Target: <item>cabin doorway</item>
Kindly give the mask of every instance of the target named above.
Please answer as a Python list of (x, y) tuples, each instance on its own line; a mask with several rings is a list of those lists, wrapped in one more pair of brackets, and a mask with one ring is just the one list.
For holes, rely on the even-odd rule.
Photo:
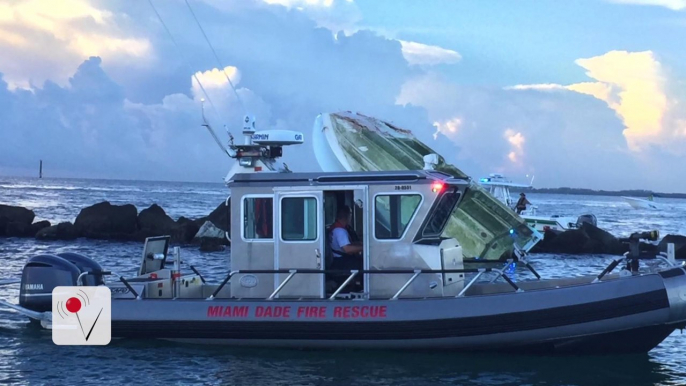
[[(326, 239), (324, 266), (326, 270), (335, 270), (350, 271), (351, 269), (362, 270), (368, 268), (367, 207), (367, 187), (346, 187), (347, 189), (328, 190), (324, 192), (325, 233)], [(349, 208), (351, 214), (350, 221), (347, 225), (347, 232), (350, 242), (362, 245), (362, 254), (355, 257), (351, 256), (345, 256), (345, 261), (339, 257), (335, 257), (332, 245), (332, 235), (334, 227), (340, 227), (336, 218), (339, 210), (344, 207)], [(337, 290), (351, 274), (326, 274), (326, 293), (328, 297)], [(364, 292), (365, 275), (359, 274), (339, 292), (343, 294), (353, 292)]]

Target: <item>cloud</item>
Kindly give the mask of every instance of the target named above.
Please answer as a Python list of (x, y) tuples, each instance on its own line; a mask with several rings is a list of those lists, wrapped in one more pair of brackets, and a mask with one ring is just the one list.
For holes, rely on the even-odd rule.
[(549, 91), (562, 90), (567, 89), (563, 86), (558, 84), (529, 84), (527, 85), (518, 85), (505, 87), (504, 89), (509, 90), (528, 90)]
[(521, 164), (521, 159), (524, 155), (524, 151), (523, 147), (524, 145), (525, 139), (521, 132), (517, 132), (511, 128), (507, 128), (504, 133), (504, 136), (511, 145), (511, 150), (508, 154), (508, 158), (512, 163), (517, 164)]
[(638, 52), (612, 51), (603, 55), (584, 59), (578, 59), (575, 63), (586, 70), (586, 75), (596, 81), (579, 83), (564, 86), (556, 84), (528, 85), (519, 85), (506, 88), (510, 90), (529, 90), (548, 91), (567, 90), (591, 96), (603, 101), (618, 115), (626, 127), (623, 133), (629, 147), (632, 151), (639, 152), (656, 145), (668, 151), (683, 154), (684, 141), (680, 141), (682, 126), (677, 107), (681, 101), (667, 87), (668, 79), (663, 67), (651, 51)]
[[(669, 154), (651, 147), (639, 155), (630, 151), (623, 134), (624, 126), (613, 110), (609, 109), (604, 101), (576, 92), (570, 92), (562, 87), (524, 87), (515, 92), (497, 87), (455, 84), (435, 71), (410, 78), (404, 85), (396, 102), (403, 106), (418, 106), (426, 108), (431, 121), (441, 123), (428, 132), (415, 129), (415, 134), (447, 159), (472, 176), (477, 177), (496, 172), (505, 174), (515, 181), (524, 181), (526, 175), (536, 175), (537, 187), (575, 186), (602, 189), (646, 188), (664, 191), (686, 190), (686, 185), (681, 179), (686, 177), (686, 170), (674, 170), (675, 162), (686, 162), (684, 155)], [(454, 132), (447, 130), (447, 122), (459, 118), (459, 124)]]
[[(223, 125), (239, 139), (244, 111), (219, 67), (225, 67), (249, 113), (256, 116), (258, 130), (281, 128), (300, 131), (308, 136), (317, 113), (350, 110), (387, 120), (409, 130), (473, 177), (496, 171), (514, 177), (534, 173), (539, 186), (586, 186), (600, 188), (646, 187), (664, 190), (685, 189), (686, 171), (673, 167), (684, 162), (683, 153), (663, 151), (664, 141), (647, 141), (639, 153), (630, 151), (624, 131), (629, 130), (621, 115), (608, 105), (626, 106), (623, 114), (631, 116), (630, 94), (638, 90), (653, 92), (649, 101), (662, 110), (659, 138), (665, 135), (664, 127), (673, 127), (672, 149), (686, 133), (684, 99), (677, 97), (681, 84), (672, 82), (665, 66), (657, 66), (647, 57), (629, 56), (634, 70), (620, 69), (618, 59), (583, 62), (591, 81), (564, 86), (521, 85), (516, 92), (501, 88), (453, 83), (439, 72), (442, 66), (409, 64), (402, 42), (356, 26), (353, 32), (333, 34), (312, 11), (318, 10), (347, 23), (355, 2), (335, 1), (330, 6), (301, 4), (292, 7), (260, 1), (204, 0), (191, 3), (223, 64), (219, 66), (183, 2), (154, 1), (189, 63), (189, 68), (146, 2), (112, 2), (92, 0), (65, 12), (72, 16), (54, 17), (53, 24), (69, 32), (58, 37), (46, 27), (11, 20), (13, 28), (0, 35), (0, 73), (0, 173), (34, 174), (37, 159), (43, 159), (50, 176), (220, 181), (232, 164), (201, 126), (202, 94), (192, 75), (200, 77), (217, 111), (205, 104), (205, 113), (223, 141), (227, 140)], [(85, 52), (68, 47), (80, 35), (147, 42), (150, 48), (139, 52), (134, 45), (113, 45), (98, 57), (84, 57)], [(319, 169), (309, 144), (298, 148), (284, 148), (284, 160), (295, 171), (313, 171)], [(0, 25), (6, 28), (9, 15), (0, 12)], [(656, 91), (665, 95), (665, 104), (654, 98)], [(17, 88), (11, 84), (28, 85), (32, 90)], [(645, 83), (636, 74), (653, 81)]]
[[(37, 160), (42, 158), (51, 176), (220, 181), (234, 162), (221, 153), (201, 124), (201, 99), (205, 97), (193, 79), (193, 73), (198, 76), (216, 108), (216, 114), (206, 102), (205, 113), (222, 140), (228, 141), (223, 125), (239, 140), (244, 111), (182, 2), (159, 2), (155, 3), (190, 63), (188, 67), (145, 1), (126, 4), (112, 3), (105, 8), (93, 2), (91, 8), (102, 11), (104, 23), (112, 14), (114, 25), (150, 42), (155, 66), (127, 66), (108, 65), (108, 58), (87, 58), (68, 72), (64, 81), (34, 82), (33, 91), (12, 88), (0, 80), (0, 173), (33, 174)], [(403, 56), (400, 43), (363, 30), (350, 35), (334, 35), (300, 12), (282, 6), (253, 2), (222, 2), (222, 9), (204, 2), (193, 3), (194, 10), (213, 44), (249, 113), (255, 116), (258, 130), (281, 128), (300, 131), (308, 136), (317, 114), (331, 111), (352, 110), (391, 120), (404, 127), (431, 127), (426, 112), (420, 107), (395, 105), (395, 100), (404, 82), (414, 73)], [(318, 169), (313, 153), (308, 144), (299, 148), (284, 148), (284, 159), (293, 170), (312, 171)], [(29, 79), (43, 70), (27, 71)], [(9, 69), (2, 63), (0, 71)], [(32, 63), (28, 58), (20, 63)], [(5, 73), (0, 79), (11, 77)]]
[(439, 133), (447, 137), (452, 137), (456, 135), (459, 129), (462, 124), (462, 119), (458, 117), (453, 118), (442, 122), (434, 122), (433, 125), (436, 129), (436, 131), (433, 136), (434, 140), (438, 138)]
[(462, 58), (458, 52), (437, 46), (422, 44), (422, 43), (400, 40), (401, 43), (403, 55), (410, 64), (416, 65), (454, 64), (459, 62)]
[(609, 0), (610, 2), (624, 4), (628, 4), (650, 6), (658, 6), (665, 7), (672, 10), (678, 11), (686, 9), (686, 0)]
[(11, 89), (18, 87), (31, 88), (33, 83), (41, 83), (48, 79), (64, 85), (74, 67), (90, 56), (99, 56), (113, 63), (120, 63), (134, 67), (148, 64), (151, 57), (151, 44), (145, 37), (131, 36), (118, 28), (117, 19), (121, 16), (104, 9), (95, 7), (85, 0), (44, 1), (30, 0), (16, 2), (4, 0), (0, 4), (0, 49), (4, 53), (0, 57), (0, 66)]
[(298, 12), (301, 12), (317, 22), (317, 26), (329, 29), (334, 33), (341, 31), (345, 32), (349, 35), (361, 29), (356, 24), (362, 20), (361, 12), (353, 0), (261, 0), (270, 5), (276, 5), (285, 7), (290, 10), (292, 9)]

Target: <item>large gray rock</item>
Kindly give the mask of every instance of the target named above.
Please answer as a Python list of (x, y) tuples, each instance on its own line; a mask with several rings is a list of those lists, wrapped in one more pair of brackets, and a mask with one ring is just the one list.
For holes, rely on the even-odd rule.
[(559, 233), (547, 246), (547, 250), (543, 252), (551, 253), (574, 254), (588, 253), (584, 250), (591, 239), (582, 229), (574, 229)]
[(50, 226), (42, 229), (36, 233), (35, 238), (41, 240), (73, 240), (79, 237), (76, 229), (74, 225), (70, 222), (64, 222), (56, 225)]
[(195, 236), (196, 239), (205, 238), (218, 238), (220, 239), (225, 238), (225, 231), (219, 228), (213, 223), (210, 221), (206, 221), (199, 229)]
[(34, 237), (39, 231), (43, 229), (51, 226), (51, 224), (48, 220), (44, 220), (32, 224), (30, 228), (30, 235), (28, 236)]
[(83, 209), (81, 211), (77, 217), (74, 225), (78, 234), (87, 238), (102, 239), (129, 240), (138, 231), (137, 212), (136, 207), (130, 204), (122, 205), (113, 205), (105, 201)]
[(230, 231), (231, 222), (230, 207), (227, 207), (223, 201), (220, 205), (205, 218), (198, 220), (203, 220), (200, 224), (204, 224), (205, 221), (209, 221), (213, 223), (216, 227), (224, 231)]
[(591, 240), (587, 243), (584, 249), (586, 253), (617, 255), (621, 255), (628, 251), (628, 247), (617, 238), (608, 232), (595, 226), (592, 224), (585, 222), (581, 224), (581, 228)]
[(156, 204), (152, 204), (149, 208), (142, 210), (138, 216), (138, 229), (144, 231), (151, 233), (151, 236), (170, 235), (177, 227), (177, 223), (170, 217), (166, 213), (163, 208), (162, 208)]
[(131, 238), (132, 240), (141, 241), (148, 237), (159, 236), (171, 236), (171, 243), (186, 244), (191, 243), (199, 228), (195, 221), (182, 217), (177, 222), (167, 215), (163, 208), (154, 203), (149, 208), (142, 210), (138, 216), (138, 230)]
[(4, 236), (9, 237), (26, 237), (30, 234), (31, 230), (31, 224), (27, 224), (18, 222), (9, 222), (5, 224)]
[(33, 224), (28, 224), (16, 222), (11, 222), (6, 224), (5, 229), (5, 236), (10, 237), (34, 237), (38, 231), (51, 225), (49, 221), (44, 220)]
[(35, 217), (34, 211), (18, 206), (0, 205), (0, 236), (22, 236), (27, 232)]
[(5, 218), (9, 222), (13, 222), (25, 224), (29, 225), (34, 221), (35, 215), (33, 211), (19, 206), (0, 205), (0, 218)]
[(563, 232), (555, 231), (546, 231), (543, 240), (537, 244), (531, 252), (536, 253), (584, 254), (598, 254), (621, 255), (628, 251), (628, 245), (617, 238), (608, 232), (590, 223), (582, 223), (579, 229), (568, 230)]
[(190, 243), (199, 230), (199, 226), (192, 220), (188, 219), (184, 217), (180, 217), (177, 221), (175, 230), (173, 234), (174, 239), (181, 243)]

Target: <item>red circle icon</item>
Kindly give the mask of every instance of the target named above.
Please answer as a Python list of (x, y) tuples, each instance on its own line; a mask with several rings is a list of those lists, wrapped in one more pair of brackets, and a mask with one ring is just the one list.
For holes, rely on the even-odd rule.
[(79, 311), (81, 307), (81, 302), (78, 298), (72, 297), (66, 301), (66, 307), (69, 312), (75, 313)]

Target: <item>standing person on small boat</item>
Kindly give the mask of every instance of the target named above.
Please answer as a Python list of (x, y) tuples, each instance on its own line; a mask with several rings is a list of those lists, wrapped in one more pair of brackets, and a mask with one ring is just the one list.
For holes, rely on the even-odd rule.
[(516, 205), (516, 208), (517, 214), (521, 214), (525, 209), (526, 211), (526, 206), (531, 204), (527, 199), (525, 193), (520, 193), (520, 197)]

